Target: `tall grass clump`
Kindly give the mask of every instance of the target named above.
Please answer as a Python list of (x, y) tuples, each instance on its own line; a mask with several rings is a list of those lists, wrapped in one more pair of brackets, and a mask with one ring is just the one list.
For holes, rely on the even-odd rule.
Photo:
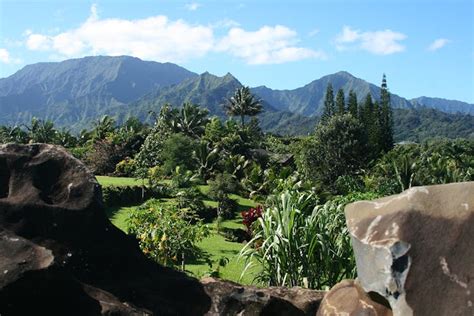
[(321, 205), (316, 205), (317, 200), (312, 194), (290, 191), (286, 191), (271, 198), (261, 217), (255, 224), (254, 230), (255, 236), (241, 251), (240, 256), (246, 259), (246, 267), (242, 274), (243, 276), (249, 267), (259, 262), (263, 270), (257, 277), (256, 281), (272, 286), (300, 286), (317, 289), (328, 288), (344, 278), (353, 278), (355, 274), (355, 262), (344, 216), (344, 206), (348, 203), (358, 200), (375, 198), (373, 193), (358, 193), (336, 198)]

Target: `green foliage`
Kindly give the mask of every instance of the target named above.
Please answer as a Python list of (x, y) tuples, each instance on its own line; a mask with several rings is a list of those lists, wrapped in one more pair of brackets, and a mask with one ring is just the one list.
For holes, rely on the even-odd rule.
[(12, 126), (14, 127), (6, 126), (0, 126), (0, 143), (26, 143), (28, 138), (28, 134), (18, 126)]
[(315, 183), (320, 183), (325, 190), (335, 192), (335, 182), (340, 176), (347, 175), (354, 175), (358, 173), (364, 165), (367, 155), (365, 135), (365, 131), (357, 119), (353, 118), (349, 113), (344, 115), (332, 117), (326, 124), (320, 124), (317, 129), (314, 137), (306, 140), (302, 142), (297, 153), (297, 160), (298, 170)]
[(176, 166), (171, 176), (171, 187), (176, 189), (179, 188), (188, 188), (197, 183), (198, 182), (198, 178), (192, 171), (188, 170), (185, 169), (180, 166)]
[(224, 172), (224, 173), (217, 174), (214, 180), (210, 180), (209, 183), (210, 187), (208, 195), (213, 199), (218, 200), (224, 195), (232, 193), (237, 193), (239, 190), (239, 184), (233, 175)]
[(216, 167), (219, 160), (219, 149), (216, 147), (213, 148), (211, 144), (205, 141), (201, 141), (201, 142), (197, 144), (195, 149), (193, 152), (193, 157), (197, 165), (197, 171), (199, 175), (204, 181), (210, 178), (214, 171)]
[(348, 112), (354, 117), (358, 117), (359, 110), (358, 109), (358, 105), (357, 96), (355, 92), (351, 89), (349, 93), (348, 104)]
[(394, 123), (394, 135), (395, 141), (409, 141), (422, 142), (434, 138), (444, 137), (452, 139), (461, 138), (465, 138), (474, 139), (474, 115), (459, 114), (449, 114), (434, 109), (424, 108), (417, 108), (415, 109), (394, 109), (393, 117)]
[(126, 158), (118, 163), (115, 168), (114, 175), (120, 177), (132, 177), (135, 173), (136, 168), (136, 164), (135, 160), (128, 157), (126, 157)]
[(140, 186), (110, 186), (106, 186), (102, 187), (102, 196), (105, 207), (118, 206), (135, 205), (153, 197), (153, 198), (164, 197), (169, 196), (170, 190), (163, 186), (151, 189), (151, 188)]
[(175, 134), (172, 134), (163, 142), (161, 155), (162, 169), (164, 175), (168, 175), (175, 171), (177, 167), (188, 170), (194, 170), (194, 166), (193, 153), (196, 144), (194, 140), (189, 137), (179, 133)]
[(337, 93), (336, 98), (335, 106), (337, 110), (337, 114), (341, 115), (347, 112), (346, 111), (344, 92), (343, 89), (339, 89)]
[(263, 106), (262, 108), (261, 100), (256, 98), (250, 91), (250, 87), (241, 87), (235, 91), (235, 94), (231, 98), (227, 99), (225, 106), (227, 113), (231, 116), (239, 116), (241, 119), (241, 124), (244, 128), (244, 120), (245, 116), (254, 116), (262, 112)]
[(205, 222), (210, 222), (216, 218), (217, 214), (215, 210), (209, 207), (205, 206), (203, 199), (204, 197), (200, 191), (195, 187), (190, 187), (192, 188), (187, 188), (177, 191), (175, 195), (176, 201), (176, 206), (181, 209), (186, 209), (192, 212), (198, 217)]
[(369, 189), (376, 190), (381, 193), (386, 194), (390, 194), (397, 193), (416, 185), (422, 185), (439, 184), (474, 180), (474, 141), (470, 140), (438, 140), (419, 144), (398, 145), (379, 160), (370, 173), (367, 180)]
[(334, 100), (334, 94), (333, 90), (332, 85), (331, 83), (328, 83), (326, 92), (325, 97), (323, 112), (321, 118), (321, 122), (324, 123), (328, 121), (332, 116), (336, 114), (336, 106)]
[(355, 274), (355, 262), (345, 221), (343, 209), (346, 204), (361, 199), (371, 199), (377, 196), (373, 194), (355, 194), (330, 201), (316, 207), (314, 197), (305, 193), (286, 191), (272, 198), (264, 210), (263, 216), (254, 227), (255, 236), (242, 250), (240, 255), (246, 259), (248, 269), (255, 262), (261, 263), (262, 270), (257, 279), (269, 285), (282, 286), (302, 286), (319, 289), (328, 288), (344, 278), (353, 278)]
[(145, 254), (156, 261), (166, 266), (176, 266), (180, 265), (183, 269), (186, 261), (198, 257), (200, 253), (199, 249), (196, 244), (209, 234), (209, 228), (202, 224), (201, 220), (192, 212), (186, 209), (181, 209), (168, 205), (163, 205), (157, 200), (152, 200), (148, 201), (140, 207), (131, 211), (128, 220), (128, 232), (136, 236), (139, 241), (140, 247)]

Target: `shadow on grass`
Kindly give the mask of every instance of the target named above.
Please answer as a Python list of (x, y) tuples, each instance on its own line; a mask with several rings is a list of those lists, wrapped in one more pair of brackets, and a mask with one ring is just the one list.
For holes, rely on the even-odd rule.
[(109, 207), (106, 207), (105, 210), (106, 215), (109, 219), (113, 217), (121, 208), (123, 206), (113, 206)]
[(186, 261), (186, 265), (190, 265), (188, 264), (195, 265), (208, 265), (213, 263), (211, 259), (211, 256), (207, 251), (200, 249), (199, 250), (195, 257), (187, 259)]

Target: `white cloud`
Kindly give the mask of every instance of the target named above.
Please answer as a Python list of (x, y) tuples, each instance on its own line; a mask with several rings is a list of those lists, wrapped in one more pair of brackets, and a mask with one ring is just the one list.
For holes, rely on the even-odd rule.
[(47, 36), (39, 34), (36, 34), (28, 32), (29, 33), (27, 37), (26, 44), (27, 48), (31, 50), (43, 51), (48, 50), (50, 49), (53, 42), (51, 38)]
[(433, 51), (439, 50), (440, 49), (450, 42), (450, 40), (443, 38), (439, 38), (434, 41), (429, 45), (428, 50)]
[(193, 3), (189, 3), (185, 5), (185, 8), (190, 11), (194, 11), (198, 9), (200, 6), (201, 8), (201, 4), (194, 2)]
[(8, 50), (4, 48), (0, 48), (0, 63), (9, 64), (17, 64), (21, 63), (21, 60), (17, 58), (12, 58)]
[[(121, 19), (115, 18), (101, 19), (96, 5), (92, 5), (89, 16), (84, 23), (76, 28), (58, 33), (36, 33), (30, 30), (24, 32), (26, 47), (34, 51), (45, 51), (50, 52), (54, 59), (81, 57), (89, 55), (129, 55), (149, 60), (154, 60), (162, 62), (184, 62), (191, 59), (201, 57), (211, 52), (217, 52), (226, 53), (242, 59), (249, 64), (277, 64), (311, 58), (324, 59), (326, 55), (320, 51), (298, 46), (298, 37), (296, 32), (284, 26), (264, 26), (256, 31), (247, 31), (239, 27), (238, 23), (229, 19), (222, 20), (213, 25), (197, 25), (188, 23), (183, 20), (170, 20), (163, 15), (134, 20)], [(219, 28), (229, 29), (223, 37), (216, 39), (214, 31)]]
[(10, 63), (10, 55), (7, 49), (1, 48), (0, 49), (0, 62), (5, 63)]
[(344, 26), (342, 31), (335, 39), (336, 48), (339, 50), (356, 49), (361, 49), (377, 55), (387, 55), (404, 51), (405, 47), (399, 42), (407, 38), (405, 34), (393, 31), (388, 29), (379, 31), (369, 31), (363, 32), (352, 28), (348, 26)]
[(224, 38), (220, 40), (217, 46), (217, 50), (230, 53), (232, 55), (243, 59), (246, 63), (255, 65), (264, 64), (277, 64), (311, 58), (325, 59), (325, 55), (323, 52), (296, 46), (298, 40), (296, 32), (284, 26), (278, 25), (273, 27), (269, 26), (264, 26), (255, 32), (246, 31), (241, 28), (232, 28)]
[(145, 59), (174, 62), (180, 62), (201, 56), (212, 50), (214, 43), (213, 27), (198, 25), (191, 25), (182, 20), (171, 21), (165, 16), (154, 16), (147, 18), (135, 20), (117, 19), (99, 19), (96, 6), (92, 4), (90, 17), (77, 28), (54, 35), (38, 34), (30, 31), (25, 34), (27, 47), (31, 50), (50, 51), (54, 54), (66, 57), (79, 57), (87, 55), (130, 55)]

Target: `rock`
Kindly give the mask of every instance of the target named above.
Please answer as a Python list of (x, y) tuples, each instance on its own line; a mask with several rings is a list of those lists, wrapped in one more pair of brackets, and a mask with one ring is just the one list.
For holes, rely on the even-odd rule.
[(180, 272), (162, 267), (144, 256), (135, 239), (125, 234), (110, 223), (105, 214), (100, 187), (95, 178), (80, 161), (73, 157), (60, 147), (42, 144), (18, 145), (0, 145), (0, 315), (217, 315), (314, 315), (323, 296), (321, 292), (297, 288), (293, 289), (278, 288), (262, 289), (241, 286), (235, 283), (208, 279), (202, 283)]
[(395, 316), (426, 315), (474, 315), (474, 182), (420, 187), (414, 187), (398, 195), (371, 201), (358, 202), (348, 205), (345, 212), (348, 228), (352, 239), (357, 265), (358, 279), (365, 292), (376, 292), (388, 300)]
[(387, 302), (376, 302), (367, 294), (355, 280), (343, 280), (331, 288), (331, 289), (325, 296), (318, 311), (317, 316), (359, 315), (370, 316), (392, 316), (392, 312), (388, 306), (386, 306)]
[(306, 289), (297, 287), (291, 288), (278, 287), (260, 288), (249, 286), (242, 286), (236, 283), (212, 278), (206, 278), (201, 281), (204, 286), (206, 292), (212, 299), (211, 307), (206, 315), (243, 315), (315, 315), (325, 292)]
[(0, 145), (0, 315), (98, 315), (102, 314), (129, 315), (157, 314), (162, 315), (201, 315), (209, 310), (211, 301), (199, 281), (179, 272), (159, 266), (145, 257), (140, 250), (136, 241), (123, 233), (110, 223), (105, 215), (100, 188), (94, 176), (76, 159), (59, 147), (41, 144), (24, 145)]

